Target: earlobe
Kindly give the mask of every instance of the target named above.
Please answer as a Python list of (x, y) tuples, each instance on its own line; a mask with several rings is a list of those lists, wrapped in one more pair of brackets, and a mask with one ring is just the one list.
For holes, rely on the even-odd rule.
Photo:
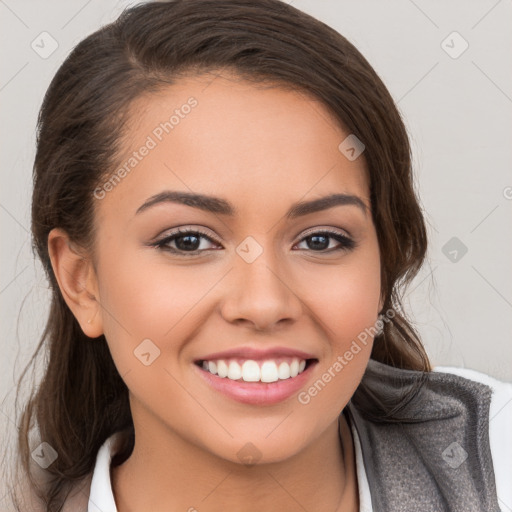
[(102, 318), (98, 296), (97, 278), (90, 258), (71, 242), (66, 232), (59, 228), (54, 228), (48, 235), (48, 247), (51, 264), (61, 292), (66, 303), (79, 323), (83, 331), (88, 337), (95, 338), (103, 334)]

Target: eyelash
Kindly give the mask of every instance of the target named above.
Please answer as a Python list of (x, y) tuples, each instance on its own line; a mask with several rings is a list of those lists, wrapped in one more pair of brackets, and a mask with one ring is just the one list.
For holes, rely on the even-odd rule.
[[(187, 235), (202, 235), (197, 238), (205, 238), (213, 243), (218, 243), (208, 235), (199, 229), (182, 229), (178, 228), (177, 230), (164, 238), (150, 245), (161, 250), (170, 252), (185, 257), (194, 256), (206, 251), (204, 250), (185, 251), (169, 247), (169, 243)], [(298, 242), (300, 243), (311, 237), (319, 235), (334, 239), (340, 243), (339, 247), (332, 249), (316, 251), (309, 249), (305, 249), (317, 253), (329, 253), (341, 251), (352, 251), (357, 245), (354, 240), (338, 232), (327, 230), (320, 230), (318, 231), (310, 231)]]

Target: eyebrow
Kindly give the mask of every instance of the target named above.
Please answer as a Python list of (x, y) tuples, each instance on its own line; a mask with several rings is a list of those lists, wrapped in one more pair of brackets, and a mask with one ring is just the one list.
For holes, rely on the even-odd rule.
[[(137, 210), (136, 215), (158, 204), (165, 203), (176, 203), (185, 205), (200, 209), (209, 212), (233, 217), (237, 214), (237, 209), (227, 201), (222, 198), (200, 194), (186, 192), (170, 191), (165, 191), (152, 196), (143, 203)], [(301, 201), (293, 204), (285, 215), (287, 219), (292, 219), (341, 205), (349, 205), (359, 207), (366, 216), (367, 206), (359, 196), (347, 194), (333, 194), (331, 195), (308, 201)]]

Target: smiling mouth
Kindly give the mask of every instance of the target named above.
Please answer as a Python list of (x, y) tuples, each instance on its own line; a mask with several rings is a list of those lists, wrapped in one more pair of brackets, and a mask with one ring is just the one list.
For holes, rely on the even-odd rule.
[(218, 377), (240, 382), (257, 383), (270, 383), (292, 379), (303, 373), (305, 370), (318, 361), (317, 359), (302, 359), (295, 357), (282, 357), (280, 358), (263, 360), (259, 361), (251, 359), (239, 359), (235, 358), (212, 360), (198, 360), (195, 364), (205, 371)]

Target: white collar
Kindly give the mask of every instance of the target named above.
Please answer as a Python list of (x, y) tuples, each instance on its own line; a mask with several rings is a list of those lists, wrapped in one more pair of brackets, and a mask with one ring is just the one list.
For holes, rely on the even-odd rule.
[(114, 454), (113, 449), (116, 443), (117, 437), (120, 433), (118, 432), (109, 437), (100, 448), (97, 455), (93, 474), (91, 484), (88, 507), (88, 512), (117, 512), (116, 506), (112, 490), (111, 481), (110, 468), (111, 460)]
[(372, 512), (372, 501), (366, 473), (364, 466), (361, 446), (358, 433), (353, 423), (349, 420), (349, 424), (351, 428), (355, 451), (356, 467), (356, 472), (359, 491), (359, 512)]
[[(105, 441), (98, 451), (94, 470), (91, 483), (88, 507), (88, 512), (117, 512), (116, 506), (112, 490), (110, 470), (111, 459), (114, 454), (113, 450), (120, 433), (115, 433)], [(370, 492), (362, 457), (362, 452), (358, 435), (354, 425), (350, 422), (354, 442), (356, 463), (356, 471), (359, 490), (360, 512), (372, 512), (372, 505)]]

